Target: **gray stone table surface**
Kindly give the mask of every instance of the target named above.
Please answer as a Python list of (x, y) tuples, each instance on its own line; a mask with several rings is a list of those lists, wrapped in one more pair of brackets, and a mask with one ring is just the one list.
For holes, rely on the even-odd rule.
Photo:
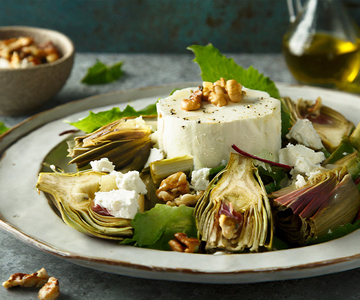
[[(78, 266), (24, 244), (8, 233), (0, 229), (0, 282), (6, 281), (11, 274), (17, 272), (32, 273), (43, 267), (47, 269), (48, 273), (60, 280), (61, 295), (60, 299), (66, 300), (87, 299), (235, 299), (360, 299), (360, 268), (344, 272), (311, 278), (272, 282), (230, 285), (202, 284), (163, 281), (133, 278), (101, 272)], [(75, 63), (71, 76), (64, 87), (42, 110), (47, 109), (71, 101), (98, 94), (115, 91), (177, 82), (200, 81), (200, 71), (197, 65), (192, 61), (194, 55), (116, 54), (98, 54), (78, 53), (75, 58)], [(267, 76), (278, 82), (295, 83), (287, 69), (281, 54), (256, 55), (252, 54), (228, 54), (239, 64), (246, 68), (252, 65)], [(121, 80), (107, 85), (95, 86), (87, 86), (80, 83), (88, 68), (97, 60), (110, 64), (123, 59), (125, 75)], [(0, 287), (0, 299), (37, 299), (37, 289), (17, 288), (10, 290)], [(0, 121), (10, 127), (30, 116), (13, 117), (0, 116)]]

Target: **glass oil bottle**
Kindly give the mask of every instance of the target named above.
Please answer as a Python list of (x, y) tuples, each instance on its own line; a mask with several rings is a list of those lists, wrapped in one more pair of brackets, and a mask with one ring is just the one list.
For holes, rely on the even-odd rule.
[[(288, 0), (288, 4), (290, 15), (290, 21), (293, 21), (283, 38), (282, 49), (284, 57), (290, 71), (298, 82), (306, 84), (342, 89), (349, 83), (353, 82), (359, 73), (360, 65), (360, 37), (358, 28), (344, 9), (341, 0), (308, 0), (295, 18), (292, 0)], [(296, 0), (298, 5), (301, 0)]]

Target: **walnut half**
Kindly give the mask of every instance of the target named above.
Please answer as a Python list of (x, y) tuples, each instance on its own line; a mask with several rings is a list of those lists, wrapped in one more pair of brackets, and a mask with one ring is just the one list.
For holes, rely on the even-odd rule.
[(242, 89), (242, 85), (233, 79), (227, 80), (227, 81), (223, 78), (220, 79), (213, 84), (209, 82), (203, 82), (203, 93), (207, 98), (203, 99), (203, 101), (207, 101), (219, 107), (226, 105), (230, 102), (237, 103), (241, 101), (245, 93)]
[(157, 195), (159, 199), (165, 201), (165, 202), (169, 201), (173, 201), (173, 200), (181, 195), (188, 194), (190, 193), (190, 188), (188, 180), (187, 182), (186, 174), (183, 172), (178, 172), (169, 176), (162, 181), (159, 187), (156, 192)]
[(204, 192), (205, 191), (200, 191), (195, 194), (187, 194), (181, 195), (173, 200), (174, 201), (169, 201), (168, 200), (167, 205), (174, 206), (186, 205), (187, 206), (194, 207), (203, 194)]
[(202, 102), (202, 90), (200, 86), (199, 89), (194, 92), (190, 95), (189, 99), (183, 99), (181, 105), (182, 110), (192, 111), (201, 108)]
[(231, 102), (236, 103), (241, 101), (245, 93), (242, 89), (242, 85), (233, 79), (227, 80), (227, 81), (223, 78), (222, 78), (214, 83), (204, 81), (201, 87), (196, 91), (190, 95), (189, 99), (184, 99), (182, 102), (181, 108), (188, 111), (200, 109), (202, 101), (209, 102), (218, 107), (224, 106)]
[(11, 275), (9, 279), (9, 280), (6, 281), (1, 284), (6, 288), (9, 288), (17, 286), (26, 287), (41, 287), (48, 281), (49, 277), (49, 276), (44, 268), (43, 268), (38, 271), (32, 274), (16, 273)]
[(44, 268), (43, 268), (38, 271), (32, 274), (16, 273), (11, 275), (9, 279), (2, 284), (6, 289), (17, 286), (24, 287), (30, 287), (41, 288), (39, 291), (38, 298), (41, 300), (53, 300), (57, 299), (60, 295), (59, 286), (59, 281), (55, 278), (49, 276)]
[(169, 243), (170, 246), (173, 251), (181, 252), (192, 253), (198, 252), (200, 242), (198, 239), (194, 238), (190, 238), (184, 233), (179, 232), (175, 234), (175, 240), (170, 240)]
[(57, 299), (60, 295), (59, 285), (59, 281), (55, 278), (54, 277), (50, 277), (47, 283), (39, 290), (38, 297), (41, 300), (53, 300)]

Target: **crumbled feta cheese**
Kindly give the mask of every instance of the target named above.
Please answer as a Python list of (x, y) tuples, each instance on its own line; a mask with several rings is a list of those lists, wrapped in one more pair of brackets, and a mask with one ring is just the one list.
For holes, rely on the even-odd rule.
[(192, 172), (191, 179), (191, 184), (194, 189), (198, 191), (201, 190), (206, 190), (207, 187), (209, 183), (209, 180), (210, 168), (202, 168)]
[(1, 58), (0, 59), (0, 69), (7, 69), (11, 68), (10, 63), (7, 59)]
[(321, 173), (322, 173), (322, 172), (321, 168), (319, 168), (315, 170), (311, 172), (310, 172), (308, 180), (312, 179), (312, 178)]
[(134, 191), (138, 194), (145, 194), (147, 193), (146, 186), (141, 179), (138, 171), (130, 171), (125, 174), (124, 174), (120, 172), (113, 173), (111, 173), (116, 175), (116, 184), (119, 189), (129, 190), (130, 191)]
[(149, 166), (151, 162), (157, 161), (163, 159), (165, 156), (163, 150), (155, 148), (151, 148), (150, 151), (150, 153), (147, 161), (144, 167), (145, 168)]
[(125, 174), (113, 170), (109, 175), (102, 176), (102, 178), (111, 178), (101, 183), (111, 187), (105, 191), (95, 193), (94, 205), (95, 204), (107, 209), (112, 216), (123, 218), (132, 219), (139, 210), (139, 200), (142, 196), (139, 194), (147, 194), (146, 185), (142, 181), (138, 171), (131, 171)]
[(296, 189), (300, 189), (301, 188), (306, 184), (306, 180), (305, 179), (302, 175), (298, 174), (296, 177), (296, 179), (295, 183)]
[(133, 219), (139, 209), (138, 199), (140, 195), (134, 191), (124, 190), (113, 190), (108, 192), (99, 192), (95, 193), (94, 204), (102, 207), (107, 209), (109, 213), (115, 217), (130, 219)]
[(305, 174), (306, 176), (310, 176), (310, 173), (315, 171), (321, 168), (320, 163), (325, 160), (325, 155), (321, 152), (317, 152), (300, 144), (296, 145), (288, 144), (286, 148), (280, 149), (279, 154), (279, 159), (280, 163), (292, 166), (294, 168), (291, 172), (292, 175), (299, 174)]
[(102, 159), (94, 161), (91, 161), (90, 164), (93, 170), (93, 171), (100, 172), (105, 172), (110, 173), (114, 171), (115, 167), (109, 160), (108, 158), (102, 158)]
[(314, 128), (312, 123), (307, 119), (299, 119), (294, 125), (286, 136), (289, 139), (293, 139), (297, 141), (299, 143), (306, 146), (316, 150), (322, 149), (323, 147), (321, 139), (318, 134)]

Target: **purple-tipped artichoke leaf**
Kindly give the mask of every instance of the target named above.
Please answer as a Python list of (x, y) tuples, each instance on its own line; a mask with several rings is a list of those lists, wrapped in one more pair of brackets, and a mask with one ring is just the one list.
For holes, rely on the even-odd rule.
[[(280, 197), (273, 199), (273, 209), (276, 226), (281, 235), (285, 237), (290, 244), (299, 245), (304, 245), (308, 240), (321, 237), (340, 226), (353, 221), (360, 207), (360, 194), (354, 182), (351, 177), (347, 172), (346, 167), (340, 167), (318, 174), (311, 178), (309, 180), (303, 188), (287, 193), (277, 192)], [(275, 193), (270, 196), (276, 197)]]

